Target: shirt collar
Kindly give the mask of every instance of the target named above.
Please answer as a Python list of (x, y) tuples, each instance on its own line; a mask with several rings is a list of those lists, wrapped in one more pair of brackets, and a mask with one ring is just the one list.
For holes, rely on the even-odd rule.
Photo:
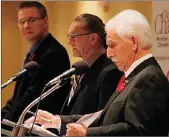
[(126, 79), (132, 71), (140, 64), (144, 61), (154, 56), (150, 53), (151, 54), (147, 54), (147, 55), (142, 57), (134, 62), (133, 63), (129, 68), (128, 70), (124, 72), (125, 74)]

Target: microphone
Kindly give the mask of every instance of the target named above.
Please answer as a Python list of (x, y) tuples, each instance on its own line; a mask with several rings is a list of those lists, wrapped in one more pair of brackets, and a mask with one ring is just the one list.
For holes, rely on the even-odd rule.
[(16, 74), (8, 80), (8, 81), (1, 85), (1, 89), (5, 88), (5, 87), (11, 83), (20, 79), (24, 74), (28, 72), (30, 74), (32, 74), (38, 71), (39, 67), (38, 63), (34, 61), (30, 61), (32, 62), (27, 63), (22, 71)]
[[(48, 82), (42, 91), (43, 94), (41, 95), (33, 101), (25, 108), (20, 116), (18, 121), (16, 125), (13, 129), (11, 136), (15, 136), (20, 135), (22, 136), (24, 134), (25, 130), (22, 131), (22, 127), (21, 129), (20, 127), (23, 122), (24, 118), (26, 114), (33, 106), (39, 102), (39, 100), (41, 100), (48, 96), (50, 94), (58, 89), (62, 86), (61, 84), (61, 80), (64, 80), (68, 78), (74, 74), (79, 75), (85, 73), (87, 71), (88, 67), (87, 63), (86, 63), (83, 61), (80, 61), (76, 62), (76, 63), (72, 65), (72, 68), (66, 71), (57, 77), (52, 80)], [(57, 83), (57, 84), (53, 86), (53, 87), (49, 89), (44, 93), (43, 93), (47, 86), (47, 85), (51, 84), (55, 84), (53, 83)]]
[(58, 80), (65, 80), (72, 76), (73, 74), (78, 75), (85, 73), (88, 69), (89, 68), (87, 63), (84, 61), (79, 61), (75, 63), (72, 65), (72, 68), (66, 71), (60, 75), (53, 79), (49, 81), (46, 85), (47, 86), (51, 85), (52, 84), (56, 84), (54, 83), (58, 82)]

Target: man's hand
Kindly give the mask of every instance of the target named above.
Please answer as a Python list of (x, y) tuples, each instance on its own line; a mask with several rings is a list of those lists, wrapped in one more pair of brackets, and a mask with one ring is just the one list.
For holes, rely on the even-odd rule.
[(39, 109), (37, 113), (36, 120), (35, 117), (36, 116), (33, 116), (25, 121), (25, 124), (30, 124), (34, 122), (34, 118), (35, 120), (35, 123), (41, 124), (43, 128), (56, 128), (60, 125), (58, 124), (61, 124), (61, 120), (59, 116), (56, 116), (46, 111), (40, 110)]
[(66, 136), (86, 136), (87, 128), (84, 124), (80, 123), (76, 124), (78, 123), (69, 123), (71, 124), (67, 124), (66, 127), (67, 127)]

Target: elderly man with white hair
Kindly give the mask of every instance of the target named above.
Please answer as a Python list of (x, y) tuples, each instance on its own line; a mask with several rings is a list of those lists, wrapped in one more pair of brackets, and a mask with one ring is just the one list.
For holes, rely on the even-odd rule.
[[(153, 56), (150, 51), (152, 45), (151, 36), (151, 31), (150, 26), (146, 18), (140, 13), (136, 11), (132, 10), (124, 10), (108, 21), (106, 25), (107, 38), (106, 39), (107, 45), (108, 43), (107, 56), (118, 66), (119, 70), (123, 71), (125, 75), (121, 79), (116, 90), (112, 95), (109, 100), (104, 109), (98, 118), (88, 127), (87, 127), (81, 123), (69, 123), (71, 122), (75, 122), (79, 116), (67, 116), (67, 118), (61, 118), (62, 122), (61, 131), (63, 131), (63, 124), (68, 123), (66, 126), (67, 127), (66, 134), (68, 136), (112, 136), (116, 135), (125, 136), (136, 135), (152, 136), (156, 135), (161, 136), (168, 136), (169, 118), (169, 83), (167, 79), (161, 69), (161, 68)], [(58, 124), (58, 121), (57, 117), (54, 118), (56, 128)]]

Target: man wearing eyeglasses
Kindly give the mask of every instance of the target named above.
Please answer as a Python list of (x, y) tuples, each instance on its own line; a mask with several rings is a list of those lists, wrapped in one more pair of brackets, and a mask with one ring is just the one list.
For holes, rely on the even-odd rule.
[[(119, 80), (123, 74), (117, 68), (117, 67), (111, 60), (107, 58), (106, 54), (106, 50), (107, 46), (105, 42), (105, 35), (104, 24), (100, 18), (94, 15), (90, 14), (81, 14), (74, 19), (71, 24), (68, 31), (68, 35), (69, 43), (71, 46), (74, 57), (80, 57), (89, 65), (89, 69), (86, 74), (78, 77), (80, 77), (75, 88), (71, 90), (70, 94), (65, 101), (63, 109), (61, 114), (64, 121), (63, 115), (67, 115), (78, 114), (82, 115), (102, 110), (106, 104), (109, 98), (116, 88)], [(57, 117), (45, 111), (39, 110), (35, 122), (42, 124), (46, 128), (55, 128), (56, 124), (52, 122), (48, 123), (42, 119), (41, 115), (54, 122)], [(32, 117), (26, 121), (27, 124), (32, 123), (35, 117)]]
[(69, 96), (67, 99), (63, 108), (62, 114), (85, 114), (94, 112), (103, 109), (110, 96), (115, 89), (120, 78), (122, 74), (117, 68), (115, 64), (110, 61), (106, 56), (106, 50), (105, 37), (104, 24), (100, 18), (94, 15), (90, 14), (81, 14), (74, 19), (71, 24), (68, 31), (68, 40), (69, 44), (72, 48), (73, 56), (82, 58), (88, 65), (89, 69), (86, 74), (78, 77), (80, 77), (77, 81), (77, 86), (71, 91)]
[[(70, 64), (68, 55), (65, 49), (49, 32), (49, 26), (47, 12), (44, 6), (40, 2), (30, 1), (21, 2), (18, 8), (18, 26), (24, 39), (29, 42), (30, 48), (28, 52), (24, 61), (23, 66), (27, 63), (31, 61), (35, 61), (39, 64), (40, 68), (38, 72), (34, 75), (24, 75), (24, 77), (16, 83), (14, 93), (11, 99), (7, 103), (4, 108), (3, 107), (1, 112), (2, 116), (2, 119), (7, 119), (16, 122), (24, 109), (31, 102), (36, 98), (40, 96), (42, 90), (47, 82), (57, 76), (70, 68)], [(47, 110), (55, 114), (60, 112), (61, 108), (66, 97), (69, 91), (69, 82), (60, 89), (58, 91), (53, 93), (41, 101), (39, 108)], [(36, 107), (31, 110), (35, 113)]]

